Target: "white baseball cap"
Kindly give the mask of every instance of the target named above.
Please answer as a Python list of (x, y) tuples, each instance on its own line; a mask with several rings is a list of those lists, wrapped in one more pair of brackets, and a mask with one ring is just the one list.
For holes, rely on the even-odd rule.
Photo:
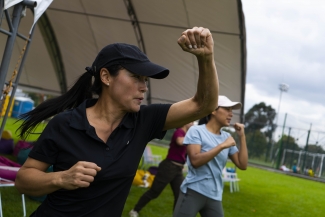
[(218, 100), (218, 107), (232, 107), (232, 109), (237, 110), (235, 109), (240, 109), (242, 106), (243, 105), (239, 102), (232, 102), (230, 99), (225, 96), (221, 95), (219, 95)]

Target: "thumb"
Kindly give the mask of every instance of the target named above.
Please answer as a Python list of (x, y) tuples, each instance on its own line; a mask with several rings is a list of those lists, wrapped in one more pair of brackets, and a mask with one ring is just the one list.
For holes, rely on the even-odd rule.
[(187, 36), (183, 35), (178, 39), (178, 43), (183, 50), (187, 49), (186, 44), (185, 45), (186, 41), (186, 37)]
[(186, 39), (186, 36), (184, 35), (183, 34), (180, 38), (180, 42), (183, 43), (185, 43)]

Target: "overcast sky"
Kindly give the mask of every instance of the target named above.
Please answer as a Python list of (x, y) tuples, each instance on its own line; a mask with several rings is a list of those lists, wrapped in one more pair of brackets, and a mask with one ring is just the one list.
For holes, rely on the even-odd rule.
[[(321, 133), (314, 133), (311, 137), (311, 139), (319, 142), (325, 144), (325, 0), (242, 0), (246, 22), (247, 42), (247, 78), (245, 105), (245, 112), (255, 104), (262, 102), (262, 101), (278, 110), (280, 95), (279, 84), (284, 83), (289, 85), (289, 91), (282, 94), (279, 113), (278, 124), (283, 126), (285, 113), (287, 113), (287, 125), (294, 127), (308, 130), (312, 123), (312, 131), (320, 131)], [(294, 133), (301, 134), (303, 130)]]

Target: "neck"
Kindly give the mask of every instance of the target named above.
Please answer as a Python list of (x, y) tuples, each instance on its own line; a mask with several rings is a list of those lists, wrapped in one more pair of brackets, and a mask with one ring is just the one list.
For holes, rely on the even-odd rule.
[(126, 112), (117, 107), (113, 105), (109, 102), (100, 98), (99, 98), (97, 102), (93, 107), (89, 108), (89, 115), (93, 116), (92, 117), (92, 118), (99, 119), (106, 122), (108, 124), (112, 126), (118, 125), (121, 121), (126, 113)]
[(218, 134), (219, 136), (220, 132), (220, 131), (222, 127), (219, 123), (216, 122), (211, 119), (206, 125), (206, 128), (211, 132), (215, 134)]

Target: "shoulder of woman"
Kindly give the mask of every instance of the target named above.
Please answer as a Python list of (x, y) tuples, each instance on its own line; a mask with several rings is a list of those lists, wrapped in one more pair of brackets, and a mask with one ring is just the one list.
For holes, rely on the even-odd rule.
[(205, 129), (201, 127), (203, 126), (201, 125), (195, 125), (191, 126), (188, 130), (186, 134), (191, 134), (195, 133), (193, 134), (197, 133), (200, 134), (198, 133), (203, 132), (201, 131)]
[(223, 130), (220, 131), (222, 135), (223, 134), (226, 138), (227, 136), (227, 138), (231, 136), (231, 134), (230, 133)]
[(172, 104), (167, 104), (157, 103), (153, 103), (155, 104), (145, 105), (141, 105), (140, 108), (140, 112), (143, 111), (149, 110), (152, 109), (156, 109), (167, 108), (169, 109)]
[(65, 111), (58, 114), (52, 117), (49, 121), (49, 123), (53, 124), (60, 123), (61, 123), (70, 119), (71, 113), (72, 110), (67, 110), (69, 111)]

